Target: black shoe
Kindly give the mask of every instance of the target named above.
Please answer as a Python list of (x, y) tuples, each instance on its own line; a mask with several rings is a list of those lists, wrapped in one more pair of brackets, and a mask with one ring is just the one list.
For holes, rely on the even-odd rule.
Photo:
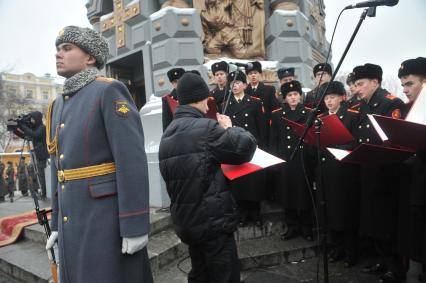
[(379, 282), (391, 283), (395, 283), (400, 282), (400, 280), (397, 275), (393, 272), (391, 271), (387, 271), (386, 273), (381, 276), (380, 275)]
[(378, 263), (370, 266), (365, 266), (367, 267), (363, 268), (363, 272), (366, 273), (376, 275), (385, 273), (387, 269), (386, 268), (383, 264)]
[(298, 230), (295, 228), (289, 227), (286, 233), (281, 234), (280, 240), (285, 241), (289, 240), (293, 238), (299, 234)]
[(354, 256), (346, 256), (344, 260), (344, 266), (345, 268), (349, 268), (355, 265), (356, 265), (357, 261), (356, 257)]

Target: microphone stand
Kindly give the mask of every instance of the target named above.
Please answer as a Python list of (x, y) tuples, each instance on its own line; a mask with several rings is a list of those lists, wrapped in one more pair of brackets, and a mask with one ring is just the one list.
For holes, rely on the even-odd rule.
[[(318, 175), (319, 177), (318, 188), (320, 199), (320, 204), (323, 218), (322, 237), (322, 241), (324, 278), (324, 283), (329, 283), (328, 261), (327, 238), (328, 229), (327, 212), (327, 208), (325, 196), (325, 192), (322, 185), (321, 152), (320, 134), (321, 126), (321, 122), (316, 122), (316, 128), (315, 128), (317, 148), (317, 162), (319, 162)], [(366, 16), (375, 17), (376, 13), (376, 7), (369, 7), (362, 12), (360, 19), (346, 47), (334, 72), (331, 78), (330, 82), (334, 80), (350, 48)], [(314, 109), (309, 113), (305, 128), (303, 133), (299, 140), (297, 145), (291, 155), (289, 160), (292, 160), (302, 144), (309, 130), (317, 119), (316, 120), (316, 115), (328, 89), (329, 85), (328, 83), (322, 92), (318, 101)]]

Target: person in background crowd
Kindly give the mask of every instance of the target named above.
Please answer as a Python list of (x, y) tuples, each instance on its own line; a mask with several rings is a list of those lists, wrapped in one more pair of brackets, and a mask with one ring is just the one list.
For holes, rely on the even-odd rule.
[[(302, 94), (302, 87), (299, 81), (292, 81), (281, 85), (281, 92), (285, 100), (281, 107), (273, 111), (271, 119), (270, 144), (270, 149), (271, 153), (287, 161), (286, 163), (277, 167), (278, 175), (273, 179), (276, 179), (275, 186), (276, 197), (278, 201), (282, 206), (284, 210), (284, 214), (283, 223), (286, 227), (285, 231), (281, 236), (281, 240), (285, 241), (293, 238), (301, 234), (306, 240), (313, 241), (312, 228), (312, 203), (309, 190), (312, 190), (312, 162), (308, 160), (311, 155), (306, 151), (310, 150), (305, 146), (303, 156), (300, 149), (291, 161), (289, 158), (297, 145), (299, 138), (283, 118), (302, 124), (306, 122), (307, 116), (310, 110), (306, 108), (301, 104)], [(309, 185), (307, 183), (304, 173), (303, 166), (306, 168)]]
[(223, 103), (224, 105), (224, 99), (226, 99), (227, 91), (230, 91), (227, 87), (227, 76), (229, 72), (229, 66), (226, 61), (222, 61), (212, 64), (211, 69), (211, 70), (213, 74), (216, 85), (216, 87), (211, 91), (210, 92), (210, 96), (214, 98), (216, 102), (217, 108), (217, 112), (222, 113)]
[[(304, 105), (309, 108), (313, 108), (317, 105), (321, 95), (319, 88), (326, 83), (330, 81), (333, 73), (331, 65), (327, 63), (320, 63), (315, 65), (313, 69), (313, 73), (315, 80), (315, 88), (309, 92), (308, 92), (304, 101)], [(322, 101), (319, 108), (319, 113), (323, 113), (326, 109), (324, 102)]]
[(172, 108), (170, 104), (173, 103), (177, 103), (177, 99), (176, 90), (177, 83), (180, 78), (185, 72), (186, 71), (182, 68), (171, 68), (167, 73), (168, 78), (170, 82), (172, 85), (172, 91), (168, 94), (162, 97), (162, 118), (163, 132), (171, 122), (173, 119), (173, 115)]
[(9, 161), (7, 162), (8, 166), (6, 170), (6, 181), (7, 189), (9, 194), (9, 198), (10, 202), (13, 202), (14, 200), (15, 181), (15, 173), (12, 161)]

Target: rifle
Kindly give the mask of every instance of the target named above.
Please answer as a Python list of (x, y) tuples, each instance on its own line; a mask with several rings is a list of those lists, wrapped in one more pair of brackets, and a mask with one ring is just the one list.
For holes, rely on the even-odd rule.
[[(48, 239), (50, 237), (51, 231), (47, 215), (47, 214), (53, 210), (40, 209), (39, 201), (36, 193), (32, 185), (29, 188), (31, 196), (34, 199), (35, 209), (38, 221), (39, 224), (44, 227), (45, 233)], [(41, 183), (39, 177), (37, 165), (35, 161), (35, 153), (31, 149), (30, 144), (30, 140), (24, 139), (23, 150), (27, 141), (30, 157), (30, 162), (32, 163), (35, 173), (37, 181), (38, 187), (41, 188)], [(54, 249), (53, 250), (53, 246), (50, 250), (52, 256), (51, 267), (52, 279), (54, 283), (58, 283), (57, 266)], [(29, 174), (27, 166), (25, 166), (25, 175), (28, 180)], [(21, 155), (23, 151), (22, 149)]]

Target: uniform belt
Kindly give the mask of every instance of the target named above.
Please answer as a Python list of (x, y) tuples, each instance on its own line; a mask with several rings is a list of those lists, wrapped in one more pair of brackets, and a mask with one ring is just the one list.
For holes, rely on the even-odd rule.
[(58, 181), (61, 182), (75, 180), (82, 179), (99, 176), (110, 174), (116, 172), (116, 167), (114, 162), (109, 162), (111, 163), (107, 163), (96, 165), (84, 167), (72, 169), (58, 170), (57, 173)]

